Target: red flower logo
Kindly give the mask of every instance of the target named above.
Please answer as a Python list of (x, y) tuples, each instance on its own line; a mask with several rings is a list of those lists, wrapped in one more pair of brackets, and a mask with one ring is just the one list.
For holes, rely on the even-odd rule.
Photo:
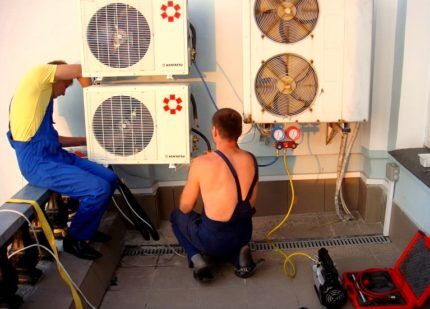
[(180, 97), (176, 98), (177, 97), (173, 94), (168, 97), (165, 97), (163, 101), (164, 105), (165, 104), (163, 109), (167, 112), (170, 112), (170, 114), (176, 114), (176, 112), (180, 112), (182, 109), (181, 103), (183, 102), (181, 98)]
[(179, 4), (174, 4), (174, 2), (172, 1), (168, 1), (166, 6), (164, 3), (161, 7), (162, 12), (161, 16), (164, 20), (165, 19), (167, 18), (168, 22), (174, 22), (174, 18), (179, 19), (181, 15), (181, 13), (179, 12), (181, 8)]

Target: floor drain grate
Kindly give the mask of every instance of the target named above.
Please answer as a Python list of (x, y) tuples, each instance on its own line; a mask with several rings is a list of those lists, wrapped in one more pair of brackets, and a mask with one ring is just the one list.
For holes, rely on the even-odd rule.
[[(391, 242), (390, 237), (379, 235), (362, 235), (358, 236), (347, 236), (331, 238), (321, 238), (297, 240), (285, 241), (274, 240), (272, 244), (265, 241), (250, 242), (251, 251), (267, 251), (273, 249), (273, 244), (284, 250), (293, 249), (319, 248), (324, 247), (356, 246), (374, 244), (386, 244)], [(175, 253), (184, 254), (184, 251), (182, 247), (178, 245), (141, 245), (139, 246), (126, 246), (123, 252), (123, 256), (154, 256), (174, 254)]]

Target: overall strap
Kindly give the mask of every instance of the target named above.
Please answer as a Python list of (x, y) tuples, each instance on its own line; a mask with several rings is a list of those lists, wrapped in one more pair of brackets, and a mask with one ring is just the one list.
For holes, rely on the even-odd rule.
[(254, 190), (256, 184), (258, 180), (259, 175), (258, 172), (258, 166), (257, 161), (255, 157), (252, 153), (248, 152), (251, 156), (253, 160), (254, 164), (254, 171), (255, 171), (253, 180), (247, 195), (244, 201), (249, 201), (249, 200), (251, 197)]
[(225, 162), (229, 168), (234, 178), (236, 184), (237, 192), (237, 197), (239, 202), (242, 202), (242, 195), (239, 181), (238, 176), (232, 164), (226, 156), (221, 151), (217, 150), (215, 150), (215, 153), (221, 157)]

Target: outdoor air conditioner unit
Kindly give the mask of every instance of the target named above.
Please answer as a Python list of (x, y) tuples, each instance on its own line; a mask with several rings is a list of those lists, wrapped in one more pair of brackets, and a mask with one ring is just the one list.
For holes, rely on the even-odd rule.
[(373, 0), (243, 0), (244, 14), (243, 28), (244, 34), (244, 111), (245, 121), (261, 123), (288, 122), (313, 122), (364, 121), (368, 120), (370, 93), (372, 37)]
[(104, 164), (185, 164), (190, 162), (189, 95), (188, 85), (180, 84), (138, 84), (134, 85), (100, 85), (84, 88), (84, 99), (88, 156), (90, 160)]
[(187, 0), (121, 0), (80, 0), (82, 39), (82, 76), (100, 77), (123, 76), (185, 75), (189, 73), (190, 54), (189, 45), (187, 13)]

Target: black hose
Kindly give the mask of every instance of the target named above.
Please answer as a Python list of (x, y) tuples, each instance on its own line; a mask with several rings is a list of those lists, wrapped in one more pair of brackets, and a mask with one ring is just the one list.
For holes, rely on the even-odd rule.
[[(159, 235), (155, 227), (151, 221), (146, 213), (135, 198), (131, 191), (123, 181), (119, 179), (117, 188), (120, 192), (127, 206), (129, 207), (131, 216), (130, 217), (136, 227), (142, 235), (145, 240), (149, 240), (150, 236), (151, 236), (153, 240), (159, 240)], [(113, 166), (109, 165), (108, 167), (115, 172)]]
[(189, 24), (190, 28), (192, 37), (191, 36), (192, 44), (192, 52), (191, 59), (193, 63), (196, 59), (197, 52), (196, 45), (197, 44), (196, 41), (197, 40), (195, 27), (190, 23)]
[(198, 122), (198, 118), (197, 107), (195, 99), (192, 93), (191, 96), (191, 101), (193, 109), (193, 115), (194, 123), (197, 128), (199, 127)]
[(192, 128), (191, 127), (191, 131), (197, 134), (203, 138), (207, 146), (207, 150), (210, 151), (211, 151), (211, 146), (209, 141), (205, 135), (196, 129)]

